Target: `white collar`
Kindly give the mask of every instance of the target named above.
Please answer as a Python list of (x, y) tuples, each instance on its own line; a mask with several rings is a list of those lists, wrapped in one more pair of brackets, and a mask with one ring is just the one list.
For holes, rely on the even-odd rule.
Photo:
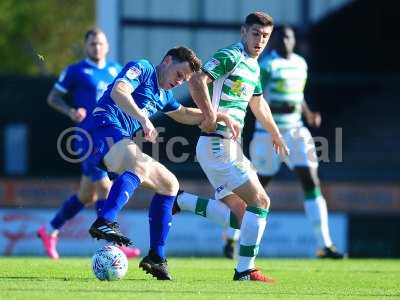
[(85, 62), (88, 64), (96, 68), (101, 69), (105, 68), (106, 64), (107, 64), (105, 60), (102, 62), (98, 64), (89, 58), (87, 58), (86, 57)]

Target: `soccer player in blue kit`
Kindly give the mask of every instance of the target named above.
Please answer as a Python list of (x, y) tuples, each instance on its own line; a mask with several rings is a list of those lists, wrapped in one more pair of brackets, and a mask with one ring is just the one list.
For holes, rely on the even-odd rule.
[(149, 210), (150, 238), (150, 249), (148, 255), (143, 258), (138, 267), (160, 280), (170, 280), (164, 248), (172, 219), (172, 207), (179, 188), (178, 180), (166, 167), (142, 152), (132, 139), (135, 132), (142, 128), (147, 141), (154, 142), (157, 136), (157, 132), (149, 118), (159, 111), (164, 113), (176, 121), (184, 124), (199, 125), (203, 128), (209, 128), (218, 121), (223, 121), (234, 133), (238, 131), (239, 125), (223, 113), (217, 113), (210, 109), (201, 111), (200, 109), (184, 107), (174, 98), (171, 89), (189, 80), (193, 73), (199, 71), (201, 63), (192, 50), (185, 47), (177, 47), (169, 50), (164, 57), (159, 65), (154, 66), (147, 60), (132, 61), (127, 64), (107, 90), (99, 101), (91, 116), (91, 126), (89, 130), (93, 140), (93, 150), (88, 160), (95, 166), (103, 166), (111, 173), (118, 175), (112, 187), (104, 206), (97, 219), (92, 225), (89, 231), (92, 237), (120, 244), (130, 245), (131, 241), (122, 234), (116, 221), (117, 215), (139, 185), (155, 191)]
[[(71, 120), (75, 122), (77, 127), (84, 129), (88, 124), (86, 116), (91, 113), (97, 103), (97, 101), (103, 94), (107, 87), (114, 79), (121, 70), (121, 66), (118, 63), (107, 61), (106, 56), (109, 49), (107, 39), (104, 33), (100, 30), (96, 28), (86, 32), (84, 39), (85, 45), (86, 59), (80, 61), (67, 67), (61, 74), (48, 96), (48, 104), (56, 110), (68, 116)], [(111, 187), (111, 182), (105, 171), (94, 167), (90, 167), (86, 161), (82, 161), (82, 174), (78, 193), (73, 195), (65, 201), (49, 224), (40, 227), (37, 233), (41, 240), (48, 256), (53, 259), (58, 259), (59, 255), (56, 248), (59, 231), (64, 224), (75, 216), (86, 206), (96, 202), (96, 210), (99, 211), (107, 196)], [(129, 257), (136, 257), (140, 255), (140, 249), (124, 247), (120, 249)], [(71, 94), (73, 103), (72, 106), (68, 105), (64, 99), (66, 94)], [(76, 152), (78, 152), (81, 145), (75, 144)]]

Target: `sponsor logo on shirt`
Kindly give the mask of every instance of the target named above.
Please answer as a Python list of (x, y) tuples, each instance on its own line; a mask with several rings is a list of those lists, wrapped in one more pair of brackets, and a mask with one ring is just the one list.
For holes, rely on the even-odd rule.
[(126, 73), (126, 77), (131, 80), (135, 79), (141, 74), (141, 70), (134, 66), (133, 66), (129, 68)]
[(231, 89), (234, 94), (239, 95), (240, 95), (241, 89), (241, 84), (242, 84), (240, 80), (237, 80), (233, 82)]
[(217, 59), (213, 58), (212, 58), (204, 65), (204, 69), (211, 71), (217, 67), (220, 63)]
[(231, 89), (232, 93), (237, 96), (246, 96), (248, 93), (246, 89), (245, 83), (244, 85), (243, 82), (239, 80), (237, 80), (233, 82)]

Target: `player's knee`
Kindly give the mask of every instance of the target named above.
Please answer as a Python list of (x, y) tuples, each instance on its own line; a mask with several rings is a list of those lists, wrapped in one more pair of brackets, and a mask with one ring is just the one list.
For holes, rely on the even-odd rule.
[(89, 205), (93, 203), (97, 200), (96, 194), (95, 193), (87, 192), (80, 192), (78, 195), (79, 200), (85, 205)]
[(143, 181), (149, 179), (150, 175), (150, 170), (148, 166), (144, 164), (138, 164), (134, 167), (136, 168), (131, 168), (126, 171), (128, 171), (133, 173), (137, 176)]
[(160, 185), (158, 193), (159, 192), (160, 194), (169, 195), (176, 195), (179, 189), (179, 183), (176, 177), (172, 175), (173, 176), (169, 176), (163, 180), (162, 184)]
[(257, 193), (256, 201), (257, 207), (265, 208), (268, 209), (270, 205), (270, 199), (266, 193), (264, 192), (261, 192)]

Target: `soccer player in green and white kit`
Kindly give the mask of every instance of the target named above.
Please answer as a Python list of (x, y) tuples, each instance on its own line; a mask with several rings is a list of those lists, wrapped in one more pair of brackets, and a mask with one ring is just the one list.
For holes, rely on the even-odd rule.
[[(272, 111), (273, 117), (278, 126), (289, 149), (290, 153), (285, 163), (296, 173), (301, 183), (304, 193), (304, 206), (307, 217), (313, 226), (319, 249), (317, 256), (321, 258), (343, 258), (342, 254), (337, 251), (333, 245), (329, 232), (327, 206), (324, 198), (321, 193), (318, 175), (318, 161), (313, 140), (309, 130), (302, 124), (302, 112), (309, 126), (320, 127), (321, 117), (318, 112), (312, 112), (308, 107), (303, 93), (307, 77), (307, 64), (302, 57), (293, 52), (295, 45), (295, 37), (293, 29), (287, 26), (282, 26), (273, 31), (276, 36), (276, 46), (274, 50), (260, 61), (264, 93)], [(278, 171), (283, 160), (274, 153), (270, 134), (264, 130), (261, 123), (257, 122), (254, 136), (250, 146), (250, 154), (252, 162), (256, 167), (261, 182), (265, 187)]]
[[(231, 139), (232, 134), (227, 127), (219, 123), (212, 129), (213, 121), (217, 112), (225, 112), (243, 126), (246, 111), (248, 104), (256, 117), (271, 134), (275, 150), (281, 155), (288, 155), (288, 150), (273, 119), (267, 103), (263, 98), (260, 77), (260, 70), (257, 59), (264, 49), (268, 41), (273, 28), (273, 19), (268, 15), (261, 12), (256, 12), (248, 15), (244, 24), (241, 29), (241, 35), (242, 41), (217, 51), (204, 65), (201, 72), (195, 74), (189, 82), (190, 91), (195, 102), (202, 110), (210, 112), (201, 126), (204, 130), (199, 139), (196, 150), (197, 158), (204, 172), (215, 189), (216, 198), (227, 204), (234, 211), (239, 214), (237, 218), (232, 218), (237, 225), (241, 224), (240, 252), (233, 280), (250, 280), (268, 282), (274, 281), (255, 268), (255, 260), (261, 239), (265, 229), (270, 201), (264, 189), (259, 181), (255, 170), (248, 159), (243, 155), (241, 144)], [(212, 219), (220, 223), (224, 223), (230, 213), (228, 207), (219, 201), (211, 201), (183, 192), (177, 198), (175, 205), (175, 211), (182, 209), (192, 211)]]
[[(290, 150), (290, 154), (285, 161), (292, 170), (293, 168), (300, 180), (304, 191), (304, 205), (307, 217), (313, 226), (319, 249), (316, 257), (340, 259), (344, 256), (336, 250), (331, 239), (328, 224), (328, 214), (325, 200), (321, 194), (318, 173), (318, 163), (315, 151), (315, 147), (309, 130), (303, 126), (300, 114), (304, 113), (307, 123), (311, 126), (319, 127), (322, 118), (319, 113), (310, 111), (305, 101), (303, 92), (307, 76), (307, 65), (304, 59), (293, 52), (295, 44), (294, 32), (290, 27), (282, 26), (273, 31), (277, 38), (275, 50), (261, 60), (261, 77), (267, 98), (275, 120)], [(261, 182), (265, 187), (274, 175), (278, 172), (282, 159), (274, 153), (273, 146), (270, 133), (265, 131), (261, 123), (257, 121), (256, 130), (250, 148), (252, 162), (256, 167)], [(228, 228), (227, 232), (228, 240), (224, 248), (224, 256), (233, 256), (235, 234), (237, 239), (240, 233), (238, 224), (242, 214), (243, 207), (230, 205), (231, 211), (222, 203), (217, 201), (211, 201), (207, 200), (199, 200), (195, 203), (207, 203), (207, 215), (203, 215)], [(184, 193), (178, 197), (178, 204), (183, 210), (191, 210), (200, 215), (202, 210), (198, 204), (193, 210), (187, 199), (195, 199), (194, 196)]]
[[(276, 43), (275, 49), (260, 61), (261, 75), (264, 91), (275, 120), (290, 151), (290, 155), (285, 162), (297, 175), (304, 191), (304, 206), (306, 214), (314, 230), (318, 245), (317, 257), (340, 259), (344, 256), (336, 250), (332, 242), (328, 225), (328, 214), (325, 200), (321, 193), (318, 175), (318, 162), (314, 144), (310, 131), (302, 124), (302, 112), (309, 126), (320, 127), (321, 117), (319, 113), (311, 111), (308, 107), (303, 93), (307, 77), (307, 65), (304, 59), (293, 51), (295, 46), (295, 37), (293, 29), (287, 26), (282, 26), (275, 29)], [(274, 153), (269, 132), (265, 131), (260, 123), (256, 122), (255, 132), (250, 147), (250, 154), (252, 162), (256, 167), (261, 182), (265, 187), (278, 171), (282, 162), (281, 158)], [(233, 253), (234, 242), (239, 235), (239, 231), (231, 228), (226, 231), (228, 238), (223, 252), (227, 256)]]

